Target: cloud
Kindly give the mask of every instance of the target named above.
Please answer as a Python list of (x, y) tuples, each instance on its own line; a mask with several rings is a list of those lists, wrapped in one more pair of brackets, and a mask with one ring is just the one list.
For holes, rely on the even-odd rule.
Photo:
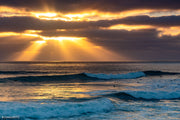
[[(41, 30), (58, 29), (72, 29), (87, 28), (88, 23), (74, 22), (57, 21), (54, 21), (42, 20), (32, 17), (1, 17), (0, 20), (0, 27), (1, 25), (0, 31), (15, 31), (32, 30)], [(91, 28), (91, 25), (90, 26)]]
[[(25, 33), (25, 30), (40, 30), (43, 32), (38, 32), (33, 34), (40, 34), (39, 38), (37, 37), (29, 37), (24, 38), (19, 36), (0, 37), (0, 51), (4, 51), (0, 56), (0, 60), (5, 60), (16, 53), (20, 52), (30, 45), (31, 41), (37, 40), (41, 40), (44, 38), (42, 36), (52, 37), (67, 36), (80, 37), (84, 37), (88, 38), (88, 41), (96, 45), (101, 47), (106, 48), (120, 54), (125, 55), (130, 59), (135, 60), (179, 60), (180, 43), (179, 41), (180, 37), (179, 33), (180, 19), (179, 12), (176, 16), (172, 16), (170, 12), (168, 15), (170, 16), (164, 16), (163, 17), (164, 13), (158, 14), (158, 10), (162, 11), (167, 9), (167, 11), (180, 9), (180, 0), (135, 0), (131, 1), (125, 0), (28, 0), (0, 0), (0, 6), (8, 6), (21, 10), (23, 10), (22, 14), (17, 13), (13, 16), (14, 13), (9, 13), (10, 17), (0, 17), (0, 32), (10, 32)], [(76, 13), (85, 11), (91, 11), (95, 10), (99, 14), (105, 12), (110, 13), (112, 16), (119, 12), (131, 10), (143, 10), (141, 9), (148, 10), (146, 9), (156, 10), (150, 12), (155, 12), (158, 16), (154, 17), (146, 15), (125, 17), (113, 17), (113, 19), (106, 19), (101, 16), (100, 17), (95, 15), (89, 17), (93, 17), (96, 21), (83, 21), (73, 21), (53, 20), (47, 20), (39, 18), (34, 17), (30, 14), (33, 10), (34, 13), (43, 12), (44, 13), (49, 12), (62, 13), (62, 15), (67, 15), (66, 13)], [(114, 25), (120, 25), (118, 24), (129, 25), (146, 25), (153, 26), (152, 28), (142, 29), (133, 29), (129, 31), (125, 29), (110, 29), (108, 28)], [(174, 37), (170, 34), (174, 32)], [(46, 50), (51, 52), (51, 48)], [(161, 37), (157, 36), (162, 33)], [(6, 11), (2, 14), (7, 14)], [(29, 13), (22, 16), (25, 13)], [(168, 29), (171, 28), (171, 31)], [(96, 16), (98, 19), (96, 20)]]
[(49, 20), (45, 20), (39, 19), (32, 17), (1, 17), (0, 20), (0, 31), (15, 31), (34, 30), (42, 30), (69, 29), (88, 29), (104, 27), (109, 27), (113, 25), (119, 24), (138, 25), (149, 25), (165, 27), (172, 26), (179, 26), (180, 24), (180, 16), (170, 16), (158, 17), (140, 16), (132, 16), (134, 17), (129, 17), (121, 19), (109, 20), (91, 21), (78, 21), (74, 22), (70, 21), (63, 21)]
[(151, 29), (149, 30), (145, 30), (125, 31), (121, 30), (113, 31), (105, 30), (96, 32), (94, 31), (97, 34), (93, 36), (90, 33), (90, 40), (94, 43), (121, 54), (126, 55), (126, 57), (132, 60), (179, 60), (180, 56), (178, 56), (180, 49), (180, 41), (179, 43), (180, 36), (168, 36), (158, 37), (159, 32), (154, 29), (155, 30)]
[(54, 36), (72, 36), (83, 37), (87, 37), (91, 39), (99, 39), (97, 38), (104, 39), (110, 39), (111, 42), (111, 38), (113, 40), (119, 40), (117, 41), (121, 40), (134, 39), (144, 39), (144, 36), (152, 38), (155, 37), (157, 37), (159, 32), (158, 33), (155, 29), (139, 30), (128, 31), (124, 30), (112, 30), (96, 29), (91, 29), (89, 30), (80, 30), (76, 31), (78, 30), (62, 31), (45, 31), (40, 33), (40, 35), (51, 37)]
[(180, 1), (178, 0), (135, 0), (131, 1), (123, 0), (82, 0), (29, 0), (31, 1), (23, 0), (1, 0), (0, 3), (2, 5), (17, 7), (22, 7), (27, 9), (28, 10), (53, 10), (63, 12), (75, 12), (87, 10), (96, 10), (110, 12), (115, 12), (128, 10), (137, 9), (180, 9), (180, 5), (179, 7)]
[[(67, 32), (65, 31), (60, 31), (56, 33), (52, 32), (52, 36), (58, 35), (59, 36), (67, 35), (70, 36), (83, 36), (87, 37), (89, 42), (120, 54), (121, 55), (125, 55), (128, 59), (133, 60), (179, 60), (180, 58), (179, 53), (180, 49), (179, 44), (180, 46), (179, 38), (180, 40), (180, 36), (168, 36), (158, 37), (158, 31), (154, 29), (138, 30), (127, 31), (125, 30), (104, 30), (92, 29), (94, 30), (74, 31)], [(22, 50), (29, 45), (30, 42), (34, 40), (35, 39), (25, 38), (27, 39), (21, 38), (22, 39), (15, 37), (10, 37), (6, 38), (1, 38), (0, 49), (0, 51), (3, 51), (3, 54), (0, 55), (1, 60), (3, 60), (16, 53)], [(41, 34), (45, 35), (46, 34), (45, 32), (41, 33)], [(42, 58), (38, 57), (40, 61)], [(48, 31), (47, 33), (48, 35), (50, 31)]]
[(163, 26), (179, 26), (180, 24), (180, 16), (170, 16), (154, 17), (144, 16), (146, 15), (142, 16), (136, 16), (128, 17), (123, 19), (117, 20), (114, 21), (119, 22), (120, 22), (124, 24), (135, 25), (148, 25)]
[(155, 37), (157, 38), (145, 37), (147, 36), (142, 36), (141, 39), (127, 39), (121, 40), (117, 42), (101, 42), (101, 44), (105, 44), (104, 46), (112, 50), (117, 52), (121, 52), (122, 54), (126, 55), (130, 58), (134, 60), (159, 60), (163, 61), (170, 60), (179, 60), (180, 58), (178, 55), (180, 50), (180, 46), (179, 48), (180, 42), (179, 43), (180, 36), (176, 37), (173, 37), (165, 36), (161, 38)]

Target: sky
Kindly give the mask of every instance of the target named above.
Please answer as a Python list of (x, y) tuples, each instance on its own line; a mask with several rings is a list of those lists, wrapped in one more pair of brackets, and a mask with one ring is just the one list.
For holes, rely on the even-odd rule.
[(0, 61), (179, 61), (180, 59), (180, 0), (0, 0)]

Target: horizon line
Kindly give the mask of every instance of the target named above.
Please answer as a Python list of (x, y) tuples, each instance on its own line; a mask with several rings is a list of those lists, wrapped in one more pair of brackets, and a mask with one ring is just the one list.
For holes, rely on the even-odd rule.
[(42, 60), (38, 61), (0, 61), (0, 63), (179, 63), (180, 61), (180, 60), (136, 60), (132, 61), (134, 60), (130, 61), (62, 61), (64, 60), (60, 61), (51, 61)]

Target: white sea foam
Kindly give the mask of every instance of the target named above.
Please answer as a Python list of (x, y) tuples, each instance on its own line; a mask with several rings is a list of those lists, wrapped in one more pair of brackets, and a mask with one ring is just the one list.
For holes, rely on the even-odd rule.
[(101, 79), (131, 79), (145, 76), (145, 73), (143, 72), (130, 72), (132, 73), (122, 74), (105, 74), (101, 73), (97, 74), (91, 73), (83, 73), (86, 75), (90, 77), (93, 77)]
[(85, 114), (92, 113), (98, 113), (110, 111), (113, 107), (113, 103), (108, 99), (104, 98), (100, 99), (90, 101), (75, 103), (66, 103), (68, 102), (60, 103), (51, 103), (53, 102), (47, 103), (48, 102), (41, 104), (43, 103), (33, 102), (27, 103), (9, 102), (1, 102), (0, 105), (0, 116), (18, 116), (24, 118), (32, 118), (37, 119), (42, 118), (53, 118), (64, 117), (68, 117)]

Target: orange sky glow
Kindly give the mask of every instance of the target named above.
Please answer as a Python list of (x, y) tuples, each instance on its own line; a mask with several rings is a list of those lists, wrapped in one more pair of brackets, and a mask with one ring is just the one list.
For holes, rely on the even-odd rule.
[[(28, 30), (16, 32), (12, 31), (0, 31), (0, 38), (12, 37), (16, 37), (33, 38), (29, 42), (28, 46), (22, 50), (15, 53), (7, 59), (12, 59), (15, 61), (32, 61), (37, 59), (41, 55), (45, 57), (45, 52), (50, 55), (46, 56), (48, 60), (68, 60), (72, 61), (77, 60), (94, 60), (100, 61), (105, 60), (109, 61), (118, 60), (124, 60), (131, 59), (122, 54), (107, 48), (99, 44), (93, 43), (90, 38), (79, 36), (58, 35), (54, 36), (48, 36), (41, 34), (45, 31), (41, 30), (26, 29)], [(22, 17), (22, 16), (35, 18), (40, 20), (53, 21), (68, 21), (73, 22), (84, 21), (88, 22), (91, 21), (112, 20), (125, 18), (131, 16), (138, 16), (145, 15), (151, 17), (156, 17), (165, 16), (170, 14), (175, 16), (180, 15), (180, 10), (157, 9), (137, 9), (129, 10), (118, 12), (107, 12), (95, 10), (88, 10), (80, 12), (56, 12), (53, 8), (49, 8), (47, 4), (44, 4), (44, 11), (37, 11), (33, 10), (28, 12), (25, 8), (18, 8), (7, 6), (0, 6), (0, 17)], [(125, 24), (118, 24), (120, 23), (98, 28), (101, 30), (121, 30), (132, 31), (148, 29), (154, 29), (159, 31), (158, 37), (162, 37), (166, 35), (169, 36), (176, 36), (180, 34), (180, 27), (176, 26), (159, 26), (155, 25), (137, 24), (136, 25), (130, 24), (131, 25)], [(68, 32), (68, 29), (56, 29), (56, 31), (63, 32), (63, 31)], [(54, 57), (58, 59), (51, 59), (48, 57)], [(46, 50), (51, 50), (51, 52)]]

